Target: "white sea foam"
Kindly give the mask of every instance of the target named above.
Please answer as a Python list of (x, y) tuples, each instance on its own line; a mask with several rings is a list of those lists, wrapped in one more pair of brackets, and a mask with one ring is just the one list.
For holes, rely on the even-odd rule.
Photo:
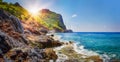
[(77, 43), (74, 43), (73, 45), (74, 49), (77, 53), (82, 54), (88, 56), (94, 56), (99, 55), (99, 54), (93, 51), (91, 51), (83, 48), (85, 47), (83, 45), (77, 46)]
[[(105, 54), (101, 55), (96, 52), (91, 50), (85, 49), (83, 45), (80, 45), (80, 43), (73, 43), (72, 46), (74, 51), (78, 53), (78, 54), (82, 54), (83, 56), (82, 57), (84, 58), (92, 56), (101, 56), (99, 57), (103, 59), (103, 62), (109, 62), (110, 58), (107, 54)], [(58, 62), (62, 60), (62, 62), (64, 62), (64, 60), (68, 58), (65, 54), (59, 54), (59, 50), (60, 50), (65, 47), (67, 46), (65, 45), (58, 47), (53, 50), (55, 50), (57, 55), (58, 55), (58, 61), (57, 59)], [(61, 39), (62, 36), (58, 35), (54, 37), (56, 40), (61, 40), (59, 41), (69, 43), (69, 41)]]
[(103, 62), (109, 62), (110, 58), (107, 54), (105, 54), (101, 55), (101, 56), (103, 60)]

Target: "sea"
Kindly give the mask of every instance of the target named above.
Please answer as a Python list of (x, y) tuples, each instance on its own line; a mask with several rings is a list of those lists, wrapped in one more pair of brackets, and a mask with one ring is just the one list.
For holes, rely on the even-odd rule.
[(89, 51), (92, 51), (99, 54), (99, 55), (103, 56), (103, 59), (105, 57), (106, 59), (106, 57), (110, 60), (120, 60), (120, 32), (75, 32), (73, 33), (56, 33), (56, 35), (58, 35), (63, 42), (64, 39), (64, 43), (66, 41), (71, 41), (77, 43), (78, 48), (79, 47), (84, 46), (81, 48), (83, 48)]

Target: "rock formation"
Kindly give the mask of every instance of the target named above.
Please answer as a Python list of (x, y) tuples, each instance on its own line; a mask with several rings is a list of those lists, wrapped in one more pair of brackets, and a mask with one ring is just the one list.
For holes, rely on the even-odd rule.
[(41, 19), (48, 24), (48, 27), (52, 29), (49, 30), (55, 30), (57, 32), (64, 32), (66, 29), (66, 27), (63, 21), (63, 19), (61, 15), (51, 11), (48, 9), (42, 9), (40, 12), (41, 15), (40, 16)]
[[(53, 50), (52, 47), (56, 47), (62, 45), (62, 43), (53, 39), (52, 37), (46, 35), (47, 31), (48, 30), (42, 30), (38, 32), (41, 34), (37, 34), (35, 33), (30, 31), (30, 33), (26, 33), (24, 29), (24, 26), (23, 26), (21, 21), (18, 18), (7, 12), (2, 9), (0, 9), (0, 62), (2, 61), (5, 62), (11, 62), (9, 61), (16, 62), (35, 62), (48, 61), (52, 59), (55, 60), (57, 59), (57, 55), (56, 54)], [(50, 49), (45, 49), (47, 48), (52, 48)], [(49, 56), (52, 54), (54, 56)]]

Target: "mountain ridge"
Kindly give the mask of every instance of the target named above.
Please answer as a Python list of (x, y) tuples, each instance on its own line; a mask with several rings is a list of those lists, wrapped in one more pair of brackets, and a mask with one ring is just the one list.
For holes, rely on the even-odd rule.
[(67, 32), (68, 31), (65, 25), (61, 14), (58, 14), (54, 12), (49, 10), (50, 9), (44, 9), (40, 10), (37, 16), (36, 17), (32, 17), (32, 16), (29, 12), (29, 11), (24, 8), (17, 2), (15, 4), (4, 2), (3, 2), (1, 3), (0, 4), (1, 4), (0, 7), (2, 9), (12, 14), (21, 20), (21, 22), (23, 22), (30, 21), (31, 23), (35, 21), (36, 24), (41, 25), (41, 27), (38, 27), (38, 31), (40, 28), (45, 28), (49, 31), (60, 32)]

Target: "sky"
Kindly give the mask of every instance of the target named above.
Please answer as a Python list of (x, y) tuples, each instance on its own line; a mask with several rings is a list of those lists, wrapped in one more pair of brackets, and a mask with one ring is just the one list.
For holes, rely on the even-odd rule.
[(119, 5), (120, 1), (120, 0), (3, 0), (7, 2), (11, 2), (13, 3), (18, 2), (25, 8), (29, 10), (32, 9), (36, 8), (45, 9), (45, 8), (50, 9), (50, 10), (60, 14), (63, 16), (64, 22), (67, 28), (70, 29), (71, 29), (76, 32), (120, 32), (120, 3)]

